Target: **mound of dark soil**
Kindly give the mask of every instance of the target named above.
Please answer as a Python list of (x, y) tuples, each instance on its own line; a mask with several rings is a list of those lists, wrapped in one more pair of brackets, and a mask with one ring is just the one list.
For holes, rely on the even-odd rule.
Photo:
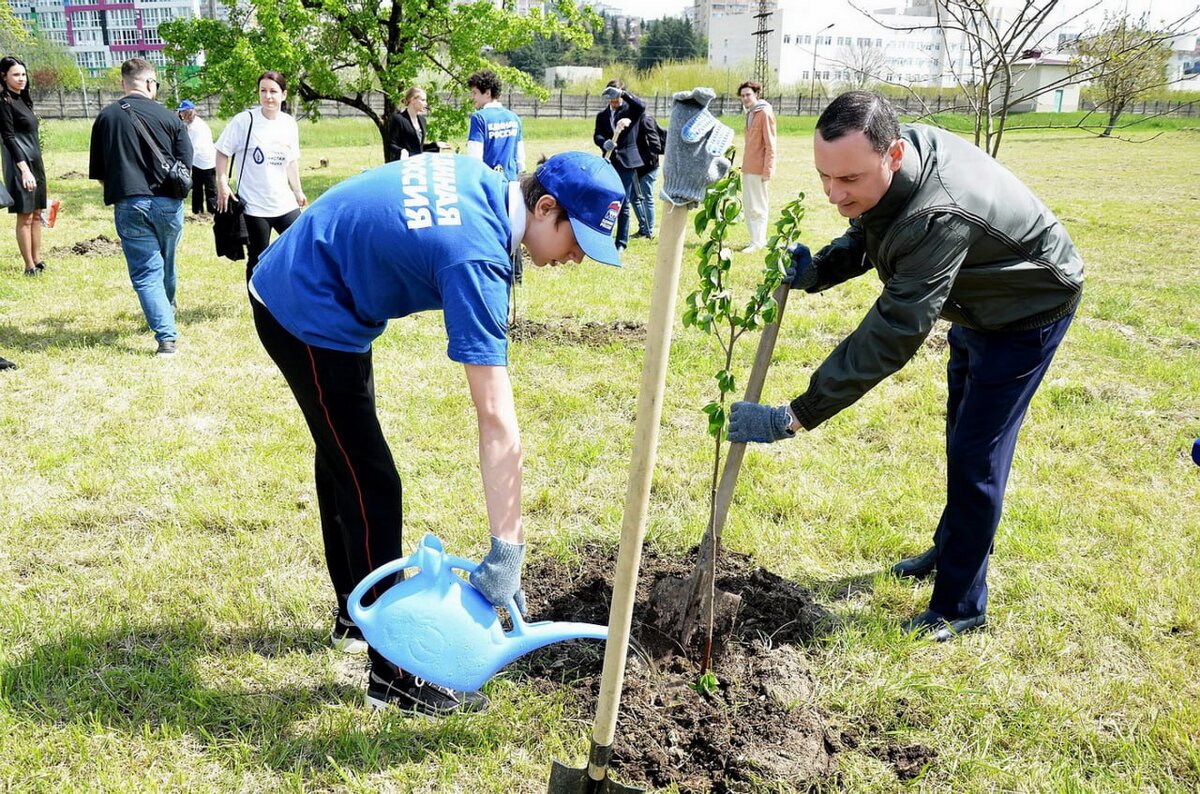
[(646, 328), (644, 323), (632, 321), (616, 321), (608, 323), (593, 322), (579, 323), (568, 318), (547, 323), (518, 318), (509, 329), (511, 340), (520, 342), (534, 340), (558, 343), (600, 347), (615, 343), (644, 342), (646, 335)]
[(54, 248), (52, 253), (59, 254), (113, 256), (121, 254), (122, 250), (120, 242), (102, 234), (89, 240), (80, 241), (68, 246), (59, 246)]
[(184, 217), (185, 223), (189, 223), (205, 225), (212, 225), (213, 221), (213, 215), (206, 213), (193, 213), (187, 212)]
[[(683, 577), (690, 569), (690, 562), (662, 557), (647, 549), (643, 556), (633, 630), (635, 645), (627, 666), (611, 776), (622, 783), (658, 787), (674, 783), (687, 792), (744, 790), (752, 782), (786, 781), (799, 788), (825, 780), (835, 772), (835, 750), (842, 745), (840, 733), (829, 730), (826, 717), (815, 704), (812, 679), (804, 646), (832, 620), (800, 587), (752, 564), (747, 557), (725, 554), (718, 587), (742, 595), (742, 607), (732, 636), (713, 665), (720, 681), (716, 692), (704, 695), (691, 686), (700, 672), (691, 662), (675, 655), (673, 642), (642, 621), (648, 613), (647, 599), (657, 583), (666, 577)], [(583, 569), (570, 571), (548, 561), (532, 565), (524, 577), (533, 615), (606, 624), (616, 555), (593, 547), (582, 556), (588, 562)], [(525, 659), (522, 671), (541, 688), (570, 687), (571, 717), (589, 723), (594, 719), (603, 665), (601, 643), (578, 643), (543, 650)]]
[(57, 180), (64, 180), (85, 179), (87, 174), (74, 170), (66, 172), (57, 177)]

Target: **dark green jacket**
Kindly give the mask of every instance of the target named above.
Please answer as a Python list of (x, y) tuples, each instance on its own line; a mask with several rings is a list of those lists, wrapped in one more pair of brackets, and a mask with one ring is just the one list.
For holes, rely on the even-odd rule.
[(924, 125), (901, 125), (901, 137), (908, 143), (901, 164), (881, 202), (852, 222), (846, 232), (812, 257), (819, 281), (806, 291), (819, 292), (875, 268), (885, 288), (861, 323), (813, 373), (808, 390), (790, 404), (795, 416), (809, 430), (858, 400), (869, 389), (904, 366), (919, 349), (938, 317), (981, 331), (1005, 331), (1035, 328), (1063, 318), (1077, 306), (1082, 290), (1083, 263), (1066, 230), (1050, 210), (1009, 171), (977, 147), (952, 134)]

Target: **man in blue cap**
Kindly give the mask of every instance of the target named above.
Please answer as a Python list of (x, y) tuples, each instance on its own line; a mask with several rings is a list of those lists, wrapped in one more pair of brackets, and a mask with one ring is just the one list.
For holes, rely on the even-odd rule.
[(209, 125), (197, 114), (195, 103), (185, 98), (176, 109), (180, 119), (186, 127), (193, 151), (193, 167), (192, 210), (193, 214), (199, 214), (206, 211), (210, 214), (216, 214), (216, 153), (213, 136)]
[(377, 709), (391, 704), (431, 716), (484, 709), (488, 701), (482, 694), (451, 691), (399, 670), (367, 645), (346, 612), (346, 598), (357, 583), (375, 568), (401, 556), (402, 485), (376, 413), (371, 347), (390, 319), (430, 310), (443, 311), (450, 359), (463, 364), (477, 419), (480, 464), (492, 547), (470, 580), (493, 604), (504, 606), (514, 599), (525, 609), (519, 578), (525, 550), (520, 506), (522, 453), (507, 360), (507, 318), (514, 259), (522, 245), (536, 267), (581, 261), (586, 256), (609, 265), (621, 265), (612, 235), (624, 194), (622, 182), (608, 163), (595, 156), (570, 151), (545, 160), (535, 172), (512, 182), (471, 156), (429, 154), (390, 163), (348, 179), (326, 192), (264, 253), (248, 286), (258, 335), (290, 386), (316, 443), (316, 486), (327, 564), (339, 605), (331, 640), (341, 651), (370, 653), (371, 669), (366, 700)]

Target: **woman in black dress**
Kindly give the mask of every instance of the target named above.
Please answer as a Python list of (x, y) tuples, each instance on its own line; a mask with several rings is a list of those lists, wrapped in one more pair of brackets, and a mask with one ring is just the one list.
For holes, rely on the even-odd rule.
[(25, 267), (25, 276), (36, 276), (46, 267), (41, 257), (41, 212), (47, 205), (47, 191), (44, 168), (38, 137), (38, 122), (28, 88), (28, 79), (25, 64), (17, 58), (9, 56), (0, 59), (0, 78), (4, 81), (0, 92), (0, 138), (3, 142), (5, 184), (14, 201), (8, 211), (17, 214), (16, 237)]

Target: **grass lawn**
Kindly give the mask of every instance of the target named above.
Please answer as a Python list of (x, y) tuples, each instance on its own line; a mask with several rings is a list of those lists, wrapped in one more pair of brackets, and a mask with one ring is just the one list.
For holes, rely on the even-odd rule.
[[(157, 359), (120, 256), (71, 255), (70, 245), (115, 231), (97, 183), (63, 176), (87, 171), (85, 123), (44, 123), (50, 192), (64, 201), (58, 225), (44, 235), (46, 275), (24, 279), (11, 230), (0, 237), (0, 354), (19, 363), (0, 383), (0, 790), (542, 792), (552, 757), (582, 764), (591, 725), (562, 719), (564, 703), (503, 672), (487, 686), (495, 708), (481, 717), (430, 722), (364, 708), (362, 666), (326, 648), (332, 594), (325, 574), (311, 471), (311, 442), (286, 387), (253, 333), (240, 264), (215, 258), (209, 226), (187, 223), (179, 255), (179, 355)], [(1138, 145), (1045, 129), (1006, 136), (1001, 158), (1064, 219), (1088, 263), (1084, 303), (1024, 426), (991, 572), (990, 630), (944, 646), (907, 641), (896, 626), (925, 605), (929, 591), (882, 574), (897, 558), (926, 548), (943, 504), (944, 351), (927, 345), (907, 367), (816, 432), (748, 454), (725, 535), (725, 543), (817, 592), (841, 621), (809, 649), (818, 701), (842, 728), (935, 748), (939, 756), (920, 779), (903, 783), (868, 752), (843, 752), (837, 786), (852, 791), (1194, 791), (1200, 787), (1200, 473), (1186, 452), (1200, 431), (1200, 287), (1194, 234), (1200, 226), (1200, 133), (1177, 129)], [(584, 347), (533, 341), (513, 345), (511, 364), (526, 455), (524, 507), (533, 555), (574, 559), (589, 541), (617, 543), (642, 352), (629, 344)], [(429, 530), (462, 556), (481, 557), (487, 538), (470, 403), (461, 368), (447, 360), (440, 316), (423, 315), (394, 322), (374, 348), (380, 413), (405, 483), (407, 551)], [(680, 554), (698, 541), (706, 515), (709, 446), (700, 409), (714, 393), (715, 350), (676, 324), (647, 543)], [(622, 271), (593, 264), (529, 273), (518, 298), (519, 314), (534, 321), (645, 321), (655, 248), (636, 239)], [(763, 399), (783, 403), (805, 388), (809, 372), (860, 319), (880, 290), (871, 274), (830, 292), (792, 299)], [(302, 124), (303, 179), (310, 201), (334, 183), (382, 160), (375, 131), (365, 120)], [(822, 195), (811, 164), (810, 126), (788, 124), (772, 189), (776, 207), (798, 189), (808, 193), (807, 238), (816, 248), (844, 227)], [(590, 122), (540, 120), (530, 125), (529, 156), (590, 146)], [(693, 289), (694, 267), (685, 263), (682, 294)], [(742, 378), (753, 354), (753, 339), (741, 349)]]

